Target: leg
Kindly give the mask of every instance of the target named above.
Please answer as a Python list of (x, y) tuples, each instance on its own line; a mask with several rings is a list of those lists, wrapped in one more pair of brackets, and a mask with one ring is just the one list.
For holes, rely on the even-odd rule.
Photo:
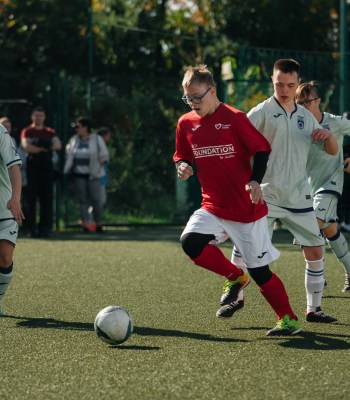
[(90, 197), (93, 209), (92, 210), (93, 214), (93, 218), (95, 222), (97, 227), (101, 226), (103, 210), (102, 199), (102, 189), (100, 181), (100, 179), (92, 179), (94, 180), (89, 180), (88, 184), (89, 196)]
[(28, 180), (27, 191), (28, 213), (26, 216), (27, 225), (31, 236), (34, 237), (36, 236), (36, 205), (38, 188), (39, 184), (39, 180), (37, 175), (37, 171), (33, 168), (27, 168), (27, 182)]
[(89, 207), (88, 200), (88, 179), (79, 177), (75, 177), (74, 181), (77, 194), (79, 203), (80, 212), (80, 216), (84, 227), (87, 222), (88, 222), (89, 218), (88, 207)]
[[(18, 230), (18, 224), (13, 220), (0, 222), (0, 305), (9, 286), (13, 276), (13, 257), (14, 247), (15, 243), (12, 240), (16, 241)], [(4, 315), (3, 314), (0, 308), (0, 316)], [(11, 237), (11, 241), (6, 239), (7, 237)], [(13, 234), (15, 230), (17, 233)], [(12, 235), (9, 233), (11, 231)]]
[[(242, 270), (230, 262), (215, 244), (227, 240), (228, 236), (223, 225), (223, 221), (207, 211), (200, 208), (192, 215), (183, 232), (180, 239), (183, 249), (195, 264), (200, 266), (234, 281), (237, 279), (242, 280), (245, 282), (249, 281), (247, 274), (243, 274)], [(232, 301), (236, 300), (239, 290), (234, 289), (232, 297)], [(237, 284), (236, 288), (242, 288), (241, 283), (236, 282)]]
[[(216, 316), (220, 318), (228, 318), (232, 317), (234, 313), (244, 307), (244, 290), (242, 289), (238, 294), (237, 300), (223, 306), (217, 311)], [(240, 268), (246, 273), (248, 272), (247, 268), (243, 260), (241, 255), (234, 245), (231, 257), (231, 262), (235, 265)], [(227, 279), (224, 284), (223, 291), (224, 294), (222, 295), (220, 301), (221, 306), (224, 302), (225, 297), (222, 297), (225, 296), (227, 288)]]
[(350, 274), (350, 255), (348, 246), (346, 238), (343, 235), (338, 228), (336, 223), (333, 223), (323, 230), (326, 237), (327, 242), (331, 248), (334, 254), (337, 258), (339, 262), (343, 265), (345, 272), (347, 285), (346, 283), (342, 291), (350, 291), (349, 280), (348, 278)]
[(276, 314), (278, 318), (276, 326), (267, 332), (267, 336), (294, 335), (301, 331), (301, 325), (291, 307), (288, 296), (283, 283), (277, 275), (271, 272), (268, 265), (258, 268), (248, 269), (250, 274), (259, 287), (260, 291)]
[[(230, 235), (231, 240), (235, 243), (233, 254), (233, 258), (242, 269), (246, 271), (246, 265), (249, 265), (249, 271), (263, 267), (265, 263), (269, 263), (275, 260), (279, 257), (279, 253), (272, 245), (269, 235), (267, 221), (266, 217), (249, 224), (231, 223), (227, 223), (226, 230)], [(225, 303), (225, 299), (230, 292), (230, 281), (226, 279), (224, 286), (224, 292), (221, 298), (221, 303), (222, 307), (217, 311), (216, 316), (223, 318), (231, 317), (237, 310), (242, 308), (244, 304), (242, 294), (242, 290), (239, 292), (237, 300), (229, 303)], [(240, 248), (241, 252), (236, 249)]]
[[(302, 213), (295, 213), (287, 211), (281, 220), (286, 227), (294, 236), (294, 244), (299, 245), (302, 249), (306, 265), (305, 274), (305, 285), (307, 302), (306, 321), (311, 322), (334, 322), (335, 318), (329, 316), (323, 313), (320, 309), (324, 285), (322, 244), (324, 243), (324, 238), (320, 232), (315, 213), (314, 211)], [(321, 321), (313, 321), (318, 318)]]
[(235, 279), (242, 275), (243, 271), (228, 260), (217, 246), (208, 243), (215, 240), (215, 236), (210, 234), (204, 234), (193, 232), (191, 233), (187, 233), (181, 236), (181, 243), (184, 251), (192, 260), (195, 264), (230, 279)]
[(52, 223), (53, 189), (53, 176), (50, 174), (42, 174), (40, 177), (40, 185), (38, 189), (39, 196), (40, 212), (40, 220), (38, 228), (39, 235), (45, 237), (49, 236), (52, 229)]
[(305, 280), (305, 284), (307, 296), (306, 322), (316, 322), (331, 323), (337, 321), (334, 317), (324, 314), (321, 308), (321, 304), (324, 284), (323, 269), (322, 251), (321, 247), (309, 247), (303, 246), (302, 248), (306, 263)]

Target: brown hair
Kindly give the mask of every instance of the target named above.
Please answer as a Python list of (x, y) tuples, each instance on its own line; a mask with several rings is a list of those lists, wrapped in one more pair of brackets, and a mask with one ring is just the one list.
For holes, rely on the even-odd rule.
[(275, 62), (273, 69), (273, 71), (280, 71), (284, 73), (291, 73), (296, 72), (299, 78), (300, 74), (300, 66), (298, 62), (293, 59), (280, 59)]
[(295, 93), (295, 101), (299, 104), (305, 103), (304, 102), (304, 100), (308, 98), (312, 92), (316, 97), (320, 97), (319, 94), (319, 86), (317, 82), (315, 81), (311, 81), (309, 82), (303, 83), (299, 85)]
[(189, 87), (192, 83), (203, 84), (207, 85), (208, 86), (215, 87), (215, 83), (212, 75), (210, 71), (208, 70), (206, 65), (202, 64), (195, 67), (188, 67), (186, 71), (182, 82), (182, 86), (184, 89)]

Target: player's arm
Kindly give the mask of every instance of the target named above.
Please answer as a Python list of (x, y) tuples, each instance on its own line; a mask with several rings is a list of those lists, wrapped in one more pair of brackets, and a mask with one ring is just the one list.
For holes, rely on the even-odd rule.
[(20, 168), (18, 164), (9, 167), (8, 171), (11, 184), (12, 188), (12, 194), (11, 199), (7, 202), (7, 207), (11, 212), (15, 219), (17, 223), (21, 223), (24, 217), (21, 207), (20, 201), (22, 184)]
[(250, 182), (246, 186), (246, 190), (250, 192), (250, 197), (253, 203), (258, 205), (259, 201), (262, 205), (264, 201), (262, 191), (260, 185), (265, 174), (269, 157), (270, 152), (259, 152), (255, 154), (253, 161), (253, 167), (252, 174)]
[(325, 129), (316, 129), (312, 132), (311, 137), (314, 143), (315, 142), (324, 141), (324, 151), (331, 155), (336, 155), (338, 151), (338, 145), (336, 140), (332, 133), (329, 130)]

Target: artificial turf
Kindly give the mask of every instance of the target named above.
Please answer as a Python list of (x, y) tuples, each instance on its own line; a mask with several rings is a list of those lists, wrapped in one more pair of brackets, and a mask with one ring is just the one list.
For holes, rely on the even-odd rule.
[[(246, 290), (245, 308), (228, 321), (215, 318), (223, 281), (221, 277), (195, 266), (185, 256), (178, 241), (180, 229), (167, 229), (121, 229), (98, 235), (86, 235), (75, 233), (61, 233), (48, 240), (19, 239), (15, 252), (14, 278), (2, 305), (7, 316), (0, 319), (1, 366), (0, 399), (136, 399), (292, 399), (349, 399), (348, 371), (350, 343), (350, 294), (341, 293), (344, 277), (343, 269), (330, 252), (326, 255), (328, 288), (324, 291), (323, 310), (339, 319), (337, 324), (303, 324), (303, 332), (295, 337), (275, 338), (265, 336), (267, 330), (275, 325), (277, 319), (253, 282)], [(291, 244), (290, 234), (278, 230), (274, 238), (282, 255), (271, 267), (284, 281), (293, 307), (301, 320), (305, 309), (304, 262), (300, 250)], [(109, 346), (98, 339), (92, 327), (97, 311), (109, 305), (119, 305), (131, 312), (135, 331), (128, 341), (119, 346)], [(225, 255), (230, 256), (230, 244), (222, 246)]]

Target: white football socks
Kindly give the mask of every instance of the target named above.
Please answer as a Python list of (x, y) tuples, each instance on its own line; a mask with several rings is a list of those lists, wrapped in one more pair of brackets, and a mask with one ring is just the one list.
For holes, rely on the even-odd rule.
[(315, 312), (317, 308), (321, 306), (322, 297), (324, 285), (323, 268), (323, 259), (319, 260), (313, 261), (306, 260), (305, 280), (305, 284), (307, 300), (307, 313), (311, 312)]

